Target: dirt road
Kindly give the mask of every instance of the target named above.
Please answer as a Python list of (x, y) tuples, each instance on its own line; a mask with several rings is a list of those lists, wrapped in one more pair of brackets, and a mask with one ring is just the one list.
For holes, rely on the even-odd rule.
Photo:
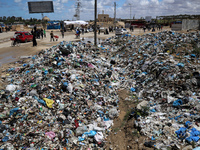
[[(81, 35), (79, 39), (76, 39), (75, 37), (75, 33), (73, 32), (65, 32), (65, 35), (63, 39), (59, 31), (54, 31), (54, 35), (58, 35), (59, 37), (58, 41), (55, 40), (55, 41), (50, 42), (50, 31), (47, 31), (47, 37), (42, 39), (37, 39), (37, 47), (33, 47), (32, 44), (32, 42), (25, 43), (21, 43), (19, 47), (18, 46), (12, 47), (11, 45), (11, 41), (9, 40), (3, 41), (6, 39), (8, 39), (14, 35), (14, 32), (9, 32), (5, 34), (0, 35), (0, 40), (3, 42), (0, 42), (0, 65), (6, 64), (12, 62), (14, 62), (20, 59), (21, 56), (28, 56), (38, 54), (36, 53), (42, 50), (42, 49), (46, 49), (58, 44), (59, 43), (62, 41), (74, 41), (83, 40), (83, 37), (86, 42), (88, 41), (86, 40), (93, 40), (94, 32), (86, 33), (83, 35)], [(115, 35), (113, 34), (115, 33), (110, 33), (109, 35), (105, 35), (102, 33), (99, 35), (97, 35), (97, 38), (102, 38), (100, 39), (107, 38)]]
[[(61, 34), (58, 30), (54, 30), (54, 35), (58, 35), (59, 37), (58, 41), (56, 41), (50, 42), (50, 31), (47, 31), (47, 37), (42, 39), (37, 39), (37, 47), (33, 47), (32, 44), (32, 42), (25, 43), (21, 43), (21, 44), (18, 48), (17, 46), (13, 47), (11, 45), (11, 40), (9, 40), (14, 34), (14, 32), (9, 32), (2, 34), (1, 32), (0, 37), (0, 67), (6, 64), (20, 60), (22, 56), (29, 56), (37, 54), (37, 53), (43, 49), (47, 49), (55, 45), (56, 45), (62, 41), (77, 41), (84, 40), (85, 42), (90, 41), (92, 41), (93, 43), (94, 34), (93, 32), (85, 33), (83, 36), (82, 33), (79, 39), (76, 39), (75, 36), (75, 32), (65, 32), (65, 35), (63, 39), (61, 35)], [(104, 35), (102, 32), (99, 36), (99, 34), (97, 34), (97, 39), (105, 39), (111, 37), (115, 35), (114, 32), (112, 32), (107, 35)], [(144, 34), (144, 33), (142, 29), (135, 29), (134, 32), (128, 32), (132, 35), (139, 35)], [(152, 33), (150, 32), (144, 32), (147, 33)]]

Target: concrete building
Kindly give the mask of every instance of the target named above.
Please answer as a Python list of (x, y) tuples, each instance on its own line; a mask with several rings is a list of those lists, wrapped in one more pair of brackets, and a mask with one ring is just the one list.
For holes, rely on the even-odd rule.
[(183, 19), (182, 22), (182, 30), (188, 30), (192, 29), (196, 30), (200, 30), (200, 20), (194, 19)]
[(114, 19), (109, 17), (109, 15), (108, 14), (104, 14), (104, 11), (102, 11), (102, 14), (98, 14), (98, 21), (101, 22), (107, 22), (115, 20)]
[(171, 24), (171, 30), (174, 31), (189, 30), (200, 30), (200, 20), (196, 19), (182, 19), (184, 20), (177, 22), (179, 23), (175, 23)]

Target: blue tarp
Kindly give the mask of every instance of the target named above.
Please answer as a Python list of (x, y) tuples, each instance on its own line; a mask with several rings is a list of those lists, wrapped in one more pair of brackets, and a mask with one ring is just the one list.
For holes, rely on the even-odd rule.
[(60, 29), (60, 22), (56, 21), (48, 21), (47, 24), (48, 22), (47, 29)]

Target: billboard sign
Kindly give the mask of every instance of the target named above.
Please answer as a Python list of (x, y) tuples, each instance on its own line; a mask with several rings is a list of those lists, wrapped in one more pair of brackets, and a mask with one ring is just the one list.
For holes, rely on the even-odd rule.
[(49, 13), (54, 12), (53, 3), (53, 1), (36, 1), (34, 2), (28, 2), (29, 13)]

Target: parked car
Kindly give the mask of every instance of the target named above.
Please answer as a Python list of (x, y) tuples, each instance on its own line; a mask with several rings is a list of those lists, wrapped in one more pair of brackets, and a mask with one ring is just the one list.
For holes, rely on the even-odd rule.
[(100, 27), (100, 32), (104, 32), (103, 33), (105, 32), (105, 28), (104, 27)]
[(15, 31), (14, 37), (18, 36), (18, 38), (20, 41), (21, 42), (25, 42), (25, 43), (29, 41), (32, 41), (33, 39), (33, 35), (31, 33), (24, 31), (17, 31), (16, 33)]
[(93, 28), (89, 28), (89, 32), (93, 32)]
[(130, 33), (124, 28), (119, 28), (121, 29), (116, 29), (115, 31), (115, 35), (122, 35)]

